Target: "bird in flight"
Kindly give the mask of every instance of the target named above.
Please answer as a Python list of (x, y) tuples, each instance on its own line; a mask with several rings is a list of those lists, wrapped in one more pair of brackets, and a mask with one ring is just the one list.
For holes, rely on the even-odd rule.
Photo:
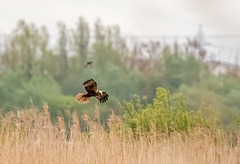
[(89, 65), (90, 67), (91, 68), (92, 68), (93, 62), (94, 61), (88, 61), (90, 62), (86, 62), (84, 66), (86, 69)]
[(78, 93), (75, 98), (75, 99), (78, 103), (85, 104), (89, 103), (91, 98), (91, 97), (95, 97), (101, 102), (99, 103), (103, 103), (107, 101), (108, 99), (108, 95), (105, 91), (101, 91), (97, 90), (97, 84), (91, 77), (90, 79), (86, 81), (81, 85), (84, 85), (85, 89), (88, 92), (86, 93)]

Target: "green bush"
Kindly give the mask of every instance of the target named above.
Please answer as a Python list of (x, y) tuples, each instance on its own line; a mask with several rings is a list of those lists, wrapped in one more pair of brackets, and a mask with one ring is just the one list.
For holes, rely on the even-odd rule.
[[(147, 103), (146, 98), (141, 99), (136, 95), (134, 99), (128, 102), (123, 100), (121, 107), (124, 112), (123, 119), (124, 117), (124, 123), (135, 131), (139, 129), (143, 131), (150, 131), (152, 126), (155, 126), (157, 130), (164, 132), (181, 131), (186, 131), (189, 129), (196, 127), (203, 127), (211, 129), (215, 129), (219, 124), (219, 119), (217, 116), (216, 110), (210, 107), (202, 107), (198, 110), (194, 111), (190, 111), (186, 109), (184, 98), (181, 94), (172, 94), (167, 90), (163, 88), (159, 87), (156, 91), (156, 96), (153, 100), (153, 103), (149, 104)], [(212, 114), (206, 115), (206, 111), (211, 111)]]
[(234, 116), (236, 117), (234, 118), (236, 123), (239, 129), (240, 127), (240, 115), (236, 115), (238, 116)]

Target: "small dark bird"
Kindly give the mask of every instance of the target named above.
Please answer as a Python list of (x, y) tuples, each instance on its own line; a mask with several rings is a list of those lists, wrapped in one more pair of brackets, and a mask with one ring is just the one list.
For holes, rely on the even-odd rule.
[(91, 77), (90, 80), (85, 81), (82, 85), (84, 85), (85, 89), (88, 93), (78, 93), (75, 98), (75, 99), (78, 103), (85, 104), (90, 102), (91, 97), (93, 97), (93, 96), (97, 98), (100, 102), (101, 103), (103, 103), (107, 101), (108, 99), (108, 94), (104, 91), (98, 91), (97, 88), (97, 84)]
[(88, 66), (92, 67), (93, 63), (93, 61), (88, 61), (90, 62), (86, 62), (84, 66), (86, 69)]

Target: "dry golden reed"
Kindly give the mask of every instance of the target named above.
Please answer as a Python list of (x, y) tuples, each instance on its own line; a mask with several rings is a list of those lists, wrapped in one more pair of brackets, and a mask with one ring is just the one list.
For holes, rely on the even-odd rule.
[[(71, 118), (72, 122), (69, 126), (69, 130), (66, 128), (63, 116), (59, 114), (57, 123), (51, 123), (50, 116), (47, 105), (45, 105), (42, 112), (35, 108), (24, 110), (20, 110), (16, 113), (10, 112), (3, 116), (0, 114), (0, 163), (7, 164), (86, 164), (123, 164), (127, 163), (132, 164), (193, 164), (197, 163), (200, 164), (216, 163), (227, 164), (235, 164), (240, 163), (240, 143), (235, 143), (233, 147), (230, 136), (220, 131), (213, 136), (207, 129), (196, 128), (187, 134), (176, 132), (168, 136), (156, 131), (153, 124), (149, 133), (143, 133), (136, 138), (131, 130), (125, 128), (122, 119), (112, 113), (108, 121), (108, 131), (99, 122), (99, 113), (96, 109), (96, 116), (93, 121), (86, 114), (80, 118), (75, 113), (71, 114)], [(79, 119), (83, 120), (87, 126), (88, 131), (82, 132), (80, 128)]]

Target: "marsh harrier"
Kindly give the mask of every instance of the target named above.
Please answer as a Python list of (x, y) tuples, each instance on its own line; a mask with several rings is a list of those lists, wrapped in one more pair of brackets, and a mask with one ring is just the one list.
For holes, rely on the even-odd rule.
[(86, 93), (78, 93), (75, 98), (75, 99), (78, 103), (85, 104), (90, 102), (91, 97), (95, 97), (101, 102), (99, 103), (103, 103), (107, 101), (108, 99), (108, 94), (104, 91), (98, 91), (97, 88), (97, 83), (92, 79), (90, 79), (86, 81), (81, 85), (84, 85), (85, 89), (88, 92)]

